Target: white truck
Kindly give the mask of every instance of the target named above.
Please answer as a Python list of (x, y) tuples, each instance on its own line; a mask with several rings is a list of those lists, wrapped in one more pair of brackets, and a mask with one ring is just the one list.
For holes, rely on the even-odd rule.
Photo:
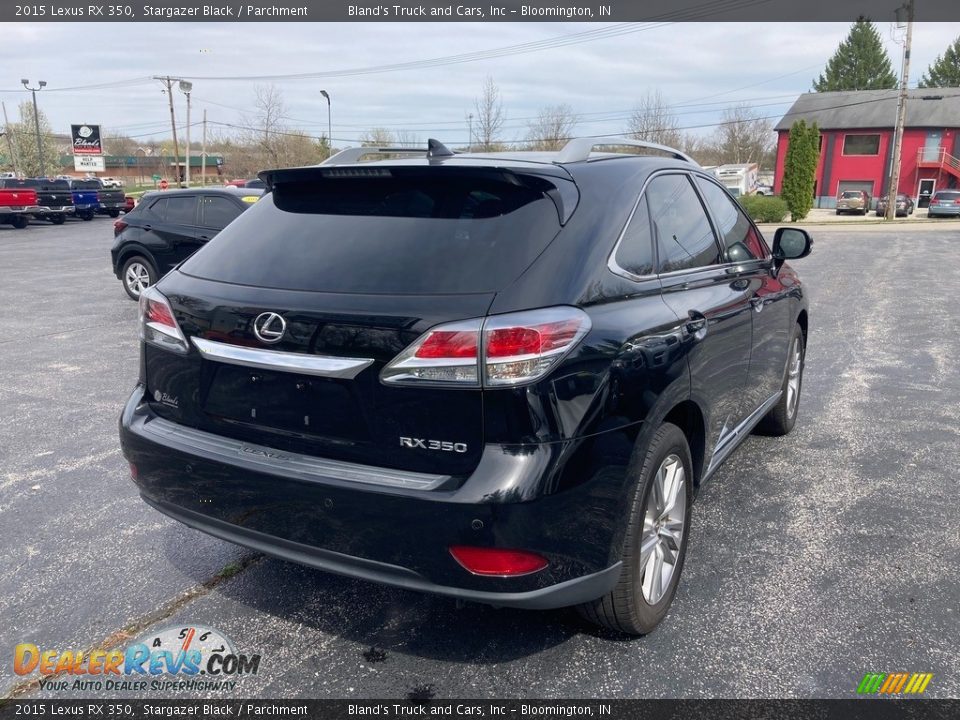
[(716, 167), (714, 171), (718, 179), (734, 197), (756, 194), (758, 187), (758, 181), (759, 167), (757, 163), (744, 163), (742, 164), (727, 164)]

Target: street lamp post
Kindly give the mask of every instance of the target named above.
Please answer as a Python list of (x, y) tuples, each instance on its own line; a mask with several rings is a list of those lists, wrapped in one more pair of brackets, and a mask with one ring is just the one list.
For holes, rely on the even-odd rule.
[(21, 83), (26, 89), (31, 91), (32, 95), (38, 154), (38, 161), (40, 169), (40, 177), (46, 176), (46, 170), (43, 156), (42, 145), (39, 122), (36, 92), (43, 89), (46, 85), (46, 81), (38, 80), (38, 87), (34, 88), (29, 86), (29, 79), (21, 79)]
[(327, 138), (328, 142), (328, 159), (332, 154), (332, 135), (331, 112), (331, 100), (330, 96), (326, 90), (321, 90), (320, 93), (327, 101), (328, 105), (328, 134)]
[(186, 128), (186, 142), (185, 163), (186, 167), (185, 174), (186, 185), (190, 188), (191, 177), (190, 162), (191, 152), (190, 141), (191, 105), (190, 100), (192, 89), (192, 83), (185, 80), (179, 80), (179, 88), (186, 96), (187, 103)]

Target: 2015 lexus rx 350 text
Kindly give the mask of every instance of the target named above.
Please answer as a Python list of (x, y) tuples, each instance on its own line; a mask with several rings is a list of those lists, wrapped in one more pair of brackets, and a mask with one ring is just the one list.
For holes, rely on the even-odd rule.
[(587, 619), (624, 633), (644, 634), (663, 620), (675, 593), (688, 547), (691, 505), (697, 490), (755, 427), (779, 436), (792, 430), (798, 411), (808, 327), (808, 301), (798, 276), (785, 261), (809, 254), (812, 241), (802, 229), (778, 229), (771, 246), (723, 186), (678, 150), (618, 139), (612, 153), (592, 139), (575, 139), (554, 153), (454, 154), (438, 142), (361, 163), (376, 148), (347, 149), (320, 166), (264, 171), (267, 193), (226, 229), (140, 297), (141, 375), (119, 421), (122, 447), (143, 500), (164, 514), (222, 539), (331, 572), (481, 603), (541, 609), (576, 605)]

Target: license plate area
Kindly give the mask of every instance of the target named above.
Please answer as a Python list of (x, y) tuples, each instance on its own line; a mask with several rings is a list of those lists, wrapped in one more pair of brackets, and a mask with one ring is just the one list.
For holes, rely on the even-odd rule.
[(359, 409), (360, 405), (351, 381), (261, 370), (211, 362), (214, 367), (208, 393), (202, 409), (206, 414), (234, 422), (276, 429), (299, 434), (341, 438), (353, 441), (370, 439), (369, 429)]

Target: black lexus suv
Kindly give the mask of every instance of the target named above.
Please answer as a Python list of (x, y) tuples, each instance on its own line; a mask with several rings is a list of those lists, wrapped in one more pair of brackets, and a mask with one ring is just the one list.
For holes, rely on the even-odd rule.
[[(267, 193), (226, 229), (140, 297), (141, 376), (119, 422), (123, 450), (143, 499), (159, 511), (203, 532), (279, 557), (348, 576), (489, 604), (540, 609), (576, 605), (588, 619), (624, 633), (646, 634), (664, 617), (674, 596), (688, 544), (691, 505), (697, 490), (756, 426), (775, 436), (789, 432), (796, 421), (808, 328), (808, 298), (786, 260), (808, 255), (812, 240), (802, 229), (779, 229), (770, 250), (759, 230), (720, 184), (679, 151), (626, 140), (608, 153), (593, 139), (575, 139), (557, 153), (455, 154), (431, 140), (427, 151), (347, 149), (320, 166), (264, 171)], [(647, 155), (624, 152), (637, 144)]]

